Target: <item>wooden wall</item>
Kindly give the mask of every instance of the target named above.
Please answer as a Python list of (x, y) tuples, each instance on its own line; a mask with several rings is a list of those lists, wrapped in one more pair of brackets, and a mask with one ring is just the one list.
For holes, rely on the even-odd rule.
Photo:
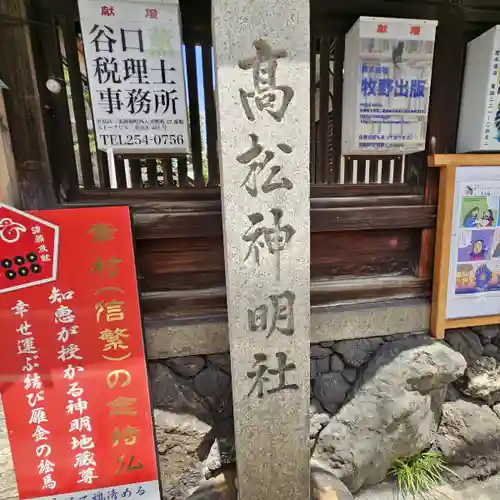
[[(67, 106), (47, 93), (43, 83), (61, 62), (48, 58), (41, 42), (28, 47), (30, 39), (40, 40), (43, 29), (35, 22), (17, 24), (5, 21), (21, 16), (19, 5), (33, 5), (39, 0), (2, 0), (0, 5), (9, 7), (0, 11), (0, 42), (11, 39), (12, 30), (19, 30), (15, 43), (21, 50), (0, 49), (0, 76), (9, 75), (11, 91), (6, 94), (7, 112), (12, 119), (10, 125), (20, 180), (29, 179), (34, 184), (23, 190), (26, 207), (34, 207), (30, 192), (38, 192), (37, 204), (50, 203), (47, 187), (54, 186), (53, 194), (60, 202), (74, 206), (126, 204), (131, 206), (134, 215), (139, 281), (145, 313), (149, 317), (188, 321), (221, 320), (225, 315), (225, 283), (215, 130), (209, 126), (211, 136), (208, 168), (212, 176), (207, 187), (185, 179), (184, 185), (140, 188), (137, 183), (129, 189), (87, 188), (77, 185), (74, 173), (74, 152), (57, 139), (68, 125)], [(312, 308), (325, 309), (343, 304), (429, 296), (435, 220), (437, 180), (426, 170), (426, 153), (408, 156), (402, 182), (357, 183), (347, 177), (341, 185), (338, 173), (341, 118), (341, 75), (338, 70), (333, 77), (333, 112), (320, 111), (320, 121), (311, 124), (311, 270)], [(342, 40), (345, 33), (360, 15), (438, 19), (429, 122), (429, 138), (435, 137), (436, 152), (454, 152), (466, 42), (500, 22), (500, 2), (496, 0), (359, 0), (340, 1), (311, 0), (313, 38), (311, 63), (316, 65), (316, 54), (330, 51), (325, 39)], [(203, 32), (204, 44), (210, 43), (205, 27), (209, 21), (209, 1), (180, 0), (184, 21), (191, 24), (184, 34), (188, 43), (194, 44), (199, 33)], [(60, 14), (75, 15), (65, 0), (44, 0)], [(59, 197), (59, 187), (63, 178), (70, 178), (74, 188), (66, 201)], [(334, 55), (337, 68), (341, 68), (343, 53), (340, 42)], [(31, 16), (44, 16), (46, 22), (49, 13), (31, 8)], [(28, 104), (20, 99), (29, 93), (40, 96)], [(318, 87), (328, 94), (331, 89), (323, 78)], [(193, 13), (197, 7), (205, 16), (204, 25)], [(45, 158), (50, 157), (51, 172), (47, 173)], [(78, 29), (77, 25), (66, 22), (66, 30)], [(317, 81), (311, 80), (311, 93), (315, 92)], [(210, 115), (213, 123), (215, 109), (211, 108)], [(30, 136), (37, 141), (25, 141)]]

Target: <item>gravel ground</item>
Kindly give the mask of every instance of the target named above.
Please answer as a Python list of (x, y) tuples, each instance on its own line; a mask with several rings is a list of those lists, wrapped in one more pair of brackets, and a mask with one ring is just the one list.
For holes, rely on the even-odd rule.
[[(500, 475), (496, 475), (486, 480), (481, 482), (474, 480), (467, 481), (456, 485), (444, 485), (436, 489), (432, 490), (426, 498), (430, 500), (498, 500), (500, 497)], [(403, 497), (399, 496), (392, 485), (380, 485), (372, 489), (367, 490), (355, 496), (355, 500), (395, 500)]]

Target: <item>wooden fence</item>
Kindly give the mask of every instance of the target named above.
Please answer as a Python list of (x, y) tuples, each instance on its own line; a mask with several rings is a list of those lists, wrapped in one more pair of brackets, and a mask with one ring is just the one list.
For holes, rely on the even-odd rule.
[[(0, 77), (11, 87), (5, 97), (24, 205), (28, 208), (44, 208), (60, 203), (79, 205), (127, 204), (133, 208), (139, 278), (146, 316), (181, 321), (221, 318), (225, 315), (224, 267), (217, 146), (217, 134), (210, 21), (210, 1), (180, 0), (186, 61), (192, 151), (189, 156), (165, 157), (116, 157), (118, 189), (110, 189), (106, 156), (94, 150), (85, 73), (80, 53), (81, 45), (76, 0), (0, 0)], [(429, 296), (437, 193), (437, 182), (426, 169), (426, 153), (398, 156), (341, 156), (342, 72), (345, 34), (360, 15), (434, 19), (438, 20), (428, 130), (429, 137), (435, 137), (436, 152), (454, 152), (466, 42), (500, 22), (500, 6), (498, 0), (355, 0), (343, 1), (311, 0), (311, 291), (313, 308), (322, 309), (361, 302)], [(67, 91), (55, 96), (44, 85), (50, 76), (69, 81)], [(197, 65), (202, 64), (203, 79), (197, 79)], [(204, 107), (200, 105), (199, 92), (204, 92)]]

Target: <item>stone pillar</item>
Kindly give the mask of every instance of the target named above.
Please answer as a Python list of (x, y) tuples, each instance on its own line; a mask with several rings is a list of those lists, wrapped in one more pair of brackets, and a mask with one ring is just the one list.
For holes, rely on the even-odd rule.
[(267, 500), (270, 495), (289, 500), (305, 500), (309, 498), (309, 454), (308, 447), (310, 290), (309, 165), (309, 143), (310, 41), (309, 0), (253, 0), (249, 2), (230, 0), (212, 0), (219, 123), (219, 139), (226, 267), (226, 274), (239, 496), (241, 500)]

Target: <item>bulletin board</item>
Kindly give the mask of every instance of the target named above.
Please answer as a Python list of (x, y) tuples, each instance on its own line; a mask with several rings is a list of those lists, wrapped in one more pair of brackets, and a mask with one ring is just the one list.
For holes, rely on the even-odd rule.
[(437, 338), (443, 338), (446, 329), (492, 324), (500, 323), (500, 155), (458, 154), (454, 155), (435, 155), (429, 158), (429, 166), (440, 168), (436, 242), (431, 318), (431, 334)]

